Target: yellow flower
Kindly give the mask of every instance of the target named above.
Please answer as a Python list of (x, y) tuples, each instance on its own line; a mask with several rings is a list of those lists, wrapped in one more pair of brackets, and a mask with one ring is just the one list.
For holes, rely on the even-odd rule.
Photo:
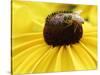
[[(12, 72), (15, 74), (35, 73), (44, 72), (59, 72), (63, 71), (80, 70), (87, 70), (96, 69), (97, 65), (97, 26), (96, 19), (91, 19), (91, 22), (87, 21), (82, 25), (83, 27), (83, 36), (79, 43), (73, 44), (72, 45), (60, 46), (52, 47), (51, 45), (47, 45), (44, 40), (43, 34), (43, 30), (45, 23), (45, 19), (48, 15), (49, 14), (56, 11), (60, 11), (69, 9), (69, 5), (67, 4), (51, 3), (33, 2), (13, 2), (12, 5)], [(97, 6), (92, 6), (94, 9), (90, 12), (95, 13), (97, 13), (97, 11), (93, 11), (96, 7)], [(88, 13), (89, 12), (84, 12), (84, 10), (82, 9), (84, 13)], [(90, 5), (90, 7), (88, 6), (90, 9), (91, 7)], [(83, 17), (85, 18), (85, 14)], [(74, 9), (77, 8), (76, 6)], [(86, 6), (88, 5), (83, 5)], [(87, 15), (90, 16), (92, 15)], [(80, 4), (79, 6), (81, 6)], [(93, 20), (93, 24), (92, 22)]]

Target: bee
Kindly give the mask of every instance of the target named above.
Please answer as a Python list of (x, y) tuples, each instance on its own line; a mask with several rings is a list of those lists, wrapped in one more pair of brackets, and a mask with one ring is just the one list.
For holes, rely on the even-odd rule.
[(80, 17), (80, 12), (82, 11), (75, 11), (77, 12), (69, 13), (64, 15), (64, 22), (69, 25), (65, 27), (68, 27), (72, 25), (74, 25), (75, 26), (74, 31), (75, 33), (79, 24), (80, 25), (84, 23), (84, 19)]

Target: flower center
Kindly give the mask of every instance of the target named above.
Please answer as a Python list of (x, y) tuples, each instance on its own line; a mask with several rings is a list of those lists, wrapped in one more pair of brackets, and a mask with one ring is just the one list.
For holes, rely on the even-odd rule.
[(46, 19), (46, 20), (43, 32), (45, 42), (49, 45), (57, 46), (66, 45), (74, 44), (79, 42), (82, 37), (83, 31), (82, 27), (82, 23), (84, 23), (83, 17), (82, 19), (79, 15), (79, 14), (67, 11), (58, 11), (60, 12), (55, 12), (49, 15)]

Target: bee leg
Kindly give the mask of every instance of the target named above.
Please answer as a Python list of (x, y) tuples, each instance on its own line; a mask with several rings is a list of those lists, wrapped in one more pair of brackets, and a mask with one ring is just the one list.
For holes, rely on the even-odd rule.
[(64, 27), (66, 28), (72, 26), (72, 21), (68, 20), (70, 21), (65, 22), (65, 23), (69, 24)]
[(78, 27), (78, 23), (76, 26), (75, 24), (74, 33), (75, 33)]

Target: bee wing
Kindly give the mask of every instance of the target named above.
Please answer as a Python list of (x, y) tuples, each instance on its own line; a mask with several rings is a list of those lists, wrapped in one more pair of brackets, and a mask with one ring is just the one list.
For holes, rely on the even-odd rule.
[(75, 14), (81, 15), (79, 14), (83, 12), (82, 10), (77, 10), (79, 11), (74, 11), (74, 15)]

